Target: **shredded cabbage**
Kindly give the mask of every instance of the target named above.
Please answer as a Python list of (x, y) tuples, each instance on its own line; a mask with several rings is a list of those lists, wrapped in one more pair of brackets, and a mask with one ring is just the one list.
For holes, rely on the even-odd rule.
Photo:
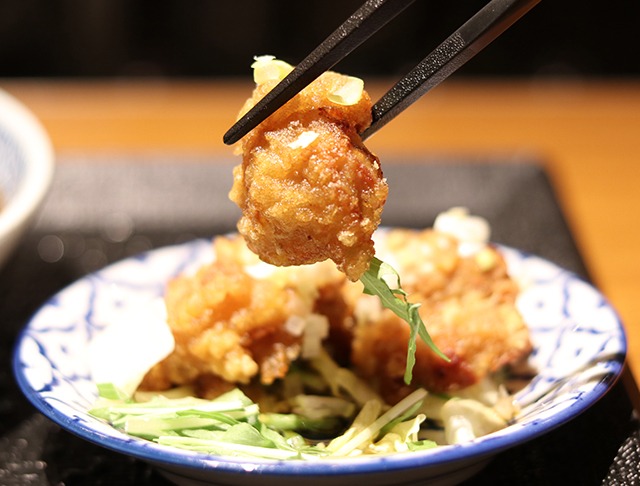
[(476, 399), (435, 395), (419, 388), (391, 407), (349, 369), (339, 367), (324, 350), (308, 363), (309, 369), (293, 368), (280, 384), (280, 395), (288, 404), (288, 412), (282, 413), (276, 410), (263, 409), (238, 388), (210, 400), (183, 395), (193, 390), (182, 388), (151, 396), (148, 391), (129, 396), (112, 383), (98, 384), (99, 398), (89, 413), (127, 434), (164, 445), (210, 454), (283, 460), (312, 460), (398, 453), (430, 449), (440, 444), (467, 441), (506, 426), (508, 421), (502, 416), (498, 407), (503, 397), (489, 384), (483, 384), (466, 392), (496, 405), (485, 404)]

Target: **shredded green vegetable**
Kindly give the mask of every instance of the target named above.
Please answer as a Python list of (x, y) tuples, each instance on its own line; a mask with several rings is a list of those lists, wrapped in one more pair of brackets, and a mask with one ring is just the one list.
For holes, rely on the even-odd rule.
[[(123, 399), (121, 393), (112, 384), (101, 384), (98, 388), (103, 394), (89, 413), (110, 423), (116, 428), (128, 434), (169, 446), (211, 454), (283, 460), (288, 459), (309, 460), (314, 459), (348, 457), (365, 453), (384, 453), (417, 450), (436, 446), (433, 442), (421, 440), (417, 435), (425, 416), (417, 410), (428, 393), (420, 388), (390, 409), (375, 398), (368, 401), (354, 419), (352, 408), (336, 409), (333, 415), (310, 417), (318, 410), (308, 410), (303, 406), (298, 413), (260, 413), (258, 405), (250, 400), (240, 389), (235, 389), (213, 400), (206, 400), (192, 397), (168, 398), (159, 395), (146, 402), (137, 402), (130, 398)], [(334, 438), (327, 443), (308, 440), (302, 434), (318, 434)], [(323, 401), (332, 397), (317, 397)], [(350, 427), (345, 419), (349, 415)]]
[(369, 268), (360, 279), (364, 286), (364, 294), (378, 296), (383, 306), (393, 312), (399, 317), (408, 323), (410, 327), (410, 331), (404, 380), (406, 384), (410, 384), (412, 380), (412, 373), (415, 363), (416, 341), (418, 336), (440, 357), (448, 362), (451, 360), (441, 351), (437, 347), (430, 336), (419, 313), (420, 304), (413, 304), (408, 302), (406, 292), (401, 288), (400, 277), (396, 270), (386, 263), (375, 257), (371, 260)]

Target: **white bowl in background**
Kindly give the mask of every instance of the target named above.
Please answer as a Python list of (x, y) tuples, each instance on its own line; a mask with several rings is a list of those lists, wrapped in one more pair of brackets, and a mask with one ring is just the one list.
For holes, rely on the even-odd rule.
[(51, 183), (54, 167), (54, 152), (48, 135), (36, 117), (16, 99), (0, 89), (0, 262), (1, 267), (16, 247), (48, 191)]

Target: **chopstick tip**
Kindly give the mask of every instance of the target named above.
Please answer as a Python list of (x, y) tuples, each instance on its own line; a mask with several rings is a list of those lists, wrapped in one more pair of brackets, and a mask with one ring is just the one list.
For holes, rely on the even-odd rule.
[(223, 140), (224, 144), (228, 145), (232, 145), (238, 141), (242, 138), (242, 134), (239, 133), (239, 129), (238, 131), (235, 124), (223, 135)]

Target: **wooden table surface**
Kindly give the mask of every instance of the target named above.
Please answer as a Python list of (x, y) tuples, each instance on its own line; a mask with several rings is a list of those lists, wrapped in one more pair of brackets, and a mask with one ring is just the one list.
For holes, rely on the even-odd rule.
[[(385, 162), (385, 155), (404, 155), (437, 154), (488, 157), (535, 156), (544, 161), (580, 249), (595, 282), (617, 309), (626, 327), (629, 339), (629, 362), (635, 375), (640, 376), (640, 121), (640, 81), (534, 80), (501, 81), (497, 80), (450, 80), (427, 95), (368, 141), (368, 146)], [(58, 154), (77, 153), (148, 153), (177, 152), (233, 156), (220, 139), (252, 87), (248, 80), (164, 81), (103, 80), (85, 81), (0, 80), (0, 87), (17, 97), (39, 117), (48, 131)], [(375, 99), (390, 83), (375, 79), (367, 87)]]

